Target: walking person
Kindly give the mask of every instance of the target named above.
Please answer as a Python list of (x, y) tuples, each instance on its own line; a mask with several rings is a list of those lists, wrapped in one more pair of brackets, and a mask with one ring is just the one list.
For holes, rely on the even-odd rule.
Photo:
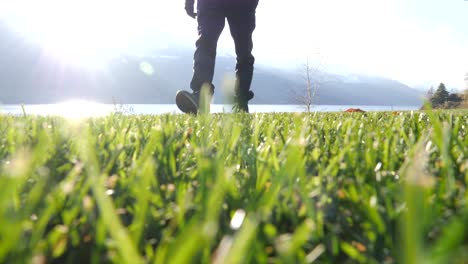
[(237, 58), (236, 71), (236, 79), (234, 93), (234, 110), (240, 112), (248, 112), (248, 101), (254, 97), (254, 93), (250, 90), (254, 69), (254, 57), (252, 53), (253, 46), (252, 35), (256, 26), (256, 10), (259, 0), (197, 0), (197, 12), (195, 12), (195, 0), (186, 0), (185, 5), (185, 10), (190, 17), (197, 18), (199, 39), (196, 42), (196, 50), (194, 56), (193, 77), (190, 84), (191, 92), (182, 90), (177, 92), (176, 97), (176, 104), (182, 112), (187, 113), (195, 114), (199, 111), (200, 93), (202, 87), (208, 87), (211, 96), (214, 92), (213, 78), (215, 68), (216, 52), (218, 40), (225, 26), (225, 20), (229, 25), (231, 34), (234, 41)]

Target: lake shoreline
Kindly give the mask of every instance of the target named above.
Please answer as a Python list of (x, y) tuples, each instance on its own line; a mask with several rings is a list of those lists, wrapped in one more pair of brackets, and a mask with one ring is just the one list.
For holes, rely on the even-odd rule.
[[(121, 112), (129, 114), (141, 115), (177, 114), (182, 113), (175, 104), (159, 104), (155, 105), (141, 104), (103, 104), (88, 102), (68, 102), (70, 103), (49, 104), (13, 105), (0, 105), (0, 114), (23, 114), (44, 115), (92, 117), (104, 116), (114, 112)], [(386, 106), (364, 105), (313, 105), (310, 112), (341, 112), (351, 108), (356, 108), (371, 112), (376, 111), (410, 111), (419, 110), (421, 106)], [(250, 113), (296, 113), (307, 112), (306, 106), (300, 105), (264, 105), (252, 104), (250, 107)], [(227, 113), (231, 112), (231, 105), (211, 104), (211, 113)]]

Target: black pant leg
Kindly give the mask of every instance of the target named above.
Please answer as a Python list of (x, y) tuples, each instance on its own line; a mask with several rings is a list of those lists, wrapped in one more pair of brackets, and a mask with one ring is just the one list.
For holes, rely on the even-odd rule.
[(248, 2), (244, 5), (233, 5), (229, 11), (227, 11), (227, 17), (231, 33), (234, 40), (237, 58), (236, 71), (236, 84), (235, 91), (236, 95), (242, 98), (248, 96), (252, 82), (255, 58), (252, 54), (253, 46), (252, 36), (256, 26), (256, 5)]
[(203, 6), (199, 8), (197, 17), (199, 38), (196, 42), (196, 50), (194, 56), (194, 71), (192, 80), (190, 85), (192, 90), (195, 92), (199, 92), (203, 85), (207, 84), (211, 86), (213, 92), (214, 87), (212, 83), (214, 75), (216, 56), (217, 43), (225, 25), (225, 13), (221, 6), (212, 5), (214, 6)]

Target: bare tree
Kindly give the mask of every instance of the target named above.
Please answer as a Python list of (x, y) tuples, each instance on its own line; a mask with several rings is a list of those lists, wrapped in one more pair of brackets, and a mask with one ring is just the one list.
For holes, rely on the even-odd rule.
[(465, 75), (464, 79), (465, 81), (465, 90), (463, 94), (463, 107), (468, 107), (468, 71)]
[(299, 90), (292, 89), (293, 95), (293, 99), (295, 103), (301, 105), (305, 106), (306, 110), (310, 112), (317, 98), (318, 91), (323, 84), (324, 80), (324, 73), (322, 70), (322, 65), (321, 61), (317, 66), (312, 66), (308, 58), (304, 64), (301, 69), (301, 74), (303, 78), (304, 84)]
[(426, 97), (426, 99), (430, 101), (432, 98), (434, 94), (434, 88), (432, 85), (427, 92)]
[(468, 90), (468, 71), (465, 75), (464, 79), (465, 83), (465, 89)]

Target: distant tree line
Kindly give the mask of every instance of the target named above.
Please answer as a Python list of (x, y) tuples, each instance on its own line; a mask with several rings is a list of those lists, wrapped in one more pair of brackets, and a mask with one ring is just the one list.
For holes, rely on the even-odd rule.
[(433, 108), (446, 109), (457, 108), (465, 104), (467, 98), (466, 94), (459, 94), (455, 92), (448, 92), (448, 91), (444, 83), (441, 83), (435, 92), (433, 88), (431, 87), (428, 92), (428, 99), (431, 104)]

